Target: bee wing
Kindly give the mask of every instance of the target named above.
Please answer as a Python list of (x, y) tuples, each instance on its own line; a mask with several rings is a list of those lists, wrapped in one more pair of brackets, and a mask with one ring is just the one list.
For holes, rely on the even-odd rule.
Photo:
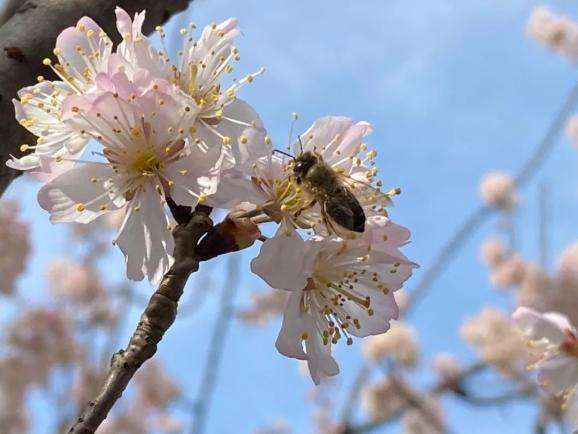
[(342, 185), (339, 191), (331, 195), (324, 202), (322, 208), (322, 215), (328, 220), (329, 226), (334, 232), (339, 233), (339, 231), (335, 231), (334, 223), (350, 231), (362, 233), (365, 229), (365, 214), (362, 207), (354, 194), (346, 186)]
[(388, 192), (382, 192), (379, 188), (372, 186), (369, 182), (365, 182), (351, 177), (340, 172), (338, 175), (342, 185), (347, 186), (348, 188), (357, 199), (362, 206), (375, 205), (379, 205), (383, 207), (390, 206), (393, 204), (391, 198), (401, 193), (399, 188), (389, 190)]

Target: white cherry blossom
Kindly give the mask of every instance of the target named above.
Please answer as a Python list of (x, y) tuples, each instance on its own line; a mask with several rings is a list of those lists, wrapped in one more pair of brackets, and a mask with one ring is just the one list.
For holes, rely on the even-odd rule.
[[(259, 222), (272, 221), (283, 224), (288, 231), (294, 228), (312, 229), (321, 234), (337, 233), (345, 236), (352, 235), (343, 228), (328, 227), (322, 216), (320, 205), (311, 194), (295, 181), (294, 170), (295, 160), (275, 151), (269, 138), (261, 131), (246, 131), (240, 136), (238, 146), (242, 169), (228, 175), (219, 186), (219, 191), (211, 200), (215, 206), (229, 207), (239, 202), (251, 202), (256, 206), (251, 215), (258, 216)], [(397, 188), (384, 193), (380, 191), (381, 181), (374, 181), (377, 171), (373, 161), (377, 153), (373, 151), (367, 151), (362, 159), (359, 155), (368, 149), (362, 139), (372, 131), (371, 125), (366, 122), (356, 122), (346, 117), (328, 116), (317, 120), (299, 139), (294, 146), (295, 155), (299, 156), (303, 152), (313, 152), (332, 168), (339, 177), (340, 182), (349, 188), (363, 208), (366, 218), (374, 215), (387, 216), (386, 206), (391, 205), (391, 196), (400, 192)]]
[[(88, 143), (88, 137), (82, 135), (72, 119), (64, 120), (62, 116), (63, 101), (69, 96), (88, 92), (94, 87), (96, 76), (108, 70), (108, 64), (112, 51), (112, 42), (106, 34), (91, 18), (82, 17), (75, 26), (67, 28), (58, 36), (54, 52), (58, 59), (58, 63), (54, 64), (47, 57), (43, 62), (45, 66), (49, 66), (62, 81), (46, 81), (42, 76), (38, 77), (39, 83), (18, 91), (19, 100), (13, 99), (18, 122), (38, 138), (36, 144), (21, 144), (21, 152), (34, 151), (18, 158), (13, 156), (7, 163), (8, 166), (18, 170), (30, 170), (35, 172), (50, 173), (54, 168), (54, 157), (72, 160), (78, 157)], [(65, 170), (68, 165), (57, 165), (59, 170)]]
[[(117, 28), (123, 39), (116, 51), (134, 67), (146, 69), (153, 78), (160, 78), (172, 83), (192, 100), (189, 104), (198, 106), (199, 114), (194, 124), (194, 136), (206, 146), (224, 144), (225, 160), (225, 167), (235, 166), (235, 147), (238, 138), (246, 128), (264, 129), (262, 123), (257, 113), (245, 102), (237, 98), (237, 93), (242, 86), (253, 81), (263, 70), (248, 75), (224, 89), (222, 81), (225, 75), (233, 72), (232, 63), (239, 59), (239, 52), (233, 45), (234, 38), (241, 32), (236, 28), (237, 20), (232, 18), (221, 23), (205, 27), (198, 41), (190, 35), (195, 25), (180, 29), (184, 42), (179, 54), (179, 61), (172, 63), (166, 51), (156, 50), (141, 30), (145, 17), (145, 11), (135, 14), (134, 21), (122, 8), (116, 8)], [(156, 27), (163, 41), (165, 37), (164, 29)]]
[(539, 370), (538, 380), (540, 385), (548, 392), (554, 394), (563, 394), (567, 397), (572, 395), (578, 382), (578, 334), (575, 328), (564, 315), (554, 312), (541, 313), (525, 307), (520, 307), (513, 313), (512, 317), (528, 338), (532, 348), (538, 354), (539, 360), (532, 366)]
[(126, 256), (128, 277), (139, 281), (144, 275), (156, 282), (169, 267), (173, 246), (171, 231), (172, 223), (165, 206), (167, 197), (171, 197), (179, 205), (193, 206), (215, 191), (219, 173), (220, 153), (219, 148), (206, 148), (200, 144), (186, 140), (186, 130), (196, 115), (195, 108), (187, 105), (184, 100), (154, 88), (148, 93), (129, 102), (110, 92), (104, 93), (94, 100), (87, 98), (86, 104), (72, 105), (68, 107), (68, 115), (82, 118), (85, 128), (84, 133), (105, 145), (101, 155), (105, 160), (78, 164), (56, 177), (41, 189), (38, 196), (40, 205), (50, 213), (52, 222), (72, 222), (87, 223), (103, 213), (125, 206), (126, 212), (116, 242)]
[[(295, 232), (285, 233), (281, 226), (279, 236), (270, 239), (263, 244), (259, 256), (252, 261), (252, 271), (260, 276), (272, 287), (291, 291), (285, 310), (282, 328), (276, 343), (277, 349), (286, 356), (307, 361), (313, 381), (318, 384), (322, 377), (335, 375), (340, 371), (331, 354), (331, 346), (345, 336), (348, 345), (352, 343), (351, 335), (362, 337), (386, 332), (390, 326), (389, 321), (398, 317), (398, 308), (393, 295), (410, 276), (415, 265), (397, 249), (408, 240), (397, 236), (399, 232), (408, 233), (390, 221), (382, 221), (380, 225), (369, 229), (382, 243), (370, 244), (362, 237), (353, 240), (316, 236), (304, 242)], [(390, 246), (380, 248), (380, 244)]]

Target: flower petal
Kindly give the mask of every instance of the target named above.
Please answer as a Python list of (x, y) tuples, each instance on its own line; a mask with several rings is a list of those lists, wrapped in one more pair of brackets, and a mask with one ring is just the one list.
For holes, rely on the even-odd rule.
[(78, 165), (54, 178), (38, 191), (38, 200), (41, 207), (50, 213), (50, 221), (55, 222), (70, 222), (87, 223), (109, 210), (117, 207), (111, 202), (104, 185), (107, 179), (113, 176), (114, 172), (109, 166), (94, 163)]
[(275, 236), (264, 242), (258, 256), (252, 260), (251, 265), (252, 272), (258, 275), (272, 287), (277, 289), (292, 290), (302, 290), (307, 284), (307, 279), (310, 275), (306, 272), (308, 264), (304, 262), (304, 256), (306, 247), (304, 242), (295, 230), (287, 230), (282, 224), (278, 230)]
[(133, 280), (141, 280), (146, 275), (152, 283), (158, 283), (164, 274), (169, 268), (172, 262), (171, 256), (174, 248), (174, 243), (169, 226), (170, 222), (160, 201), (159, 196), (151, 186), (144, 191), (139, 191), (131, 201), (128, 207), (126, 215), (118, 234), (116, 242), (125, 256), (127, 267), (127, 276)]
[(303, 334), (308, 332), (308, 330), (301, 311), (301, 302), (302, 294), (298, 291), (291, 292), (284, 311), (282, 326), (275, 344), (278, 351), (285, 356), (302, 360), (306, 360), (307, 356), (303, 349)]
[(538, 380), (540, 384), (544, 389), (553, 394), (557, 394), (574, 387), (578, 381), (578, 364), (575, 357), (563, 356), (561, 357), (555, 357), (540, 363), (540, 372), (538, 376)]
[(560, 328), (561, 322), (552, 320), (552, 316), (548, 317), (532, 309), (524, 307), (520, 307), (512, 314), (512, 318), (528, 337), (534, 340), (547, 339), (551, 344), (560, 345), (566, 339), (566, 335), (563, 329)]

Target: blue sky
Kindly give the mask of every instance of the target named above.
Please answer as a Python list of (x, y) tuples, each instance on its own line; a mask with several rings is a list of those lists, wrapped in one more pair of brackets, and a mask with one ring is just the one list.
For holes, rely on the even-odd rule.
[[(478, 181), (489, 170), (516, 171), (538, 143), (559, 105), (578, 77), (575, 66), (545, 49), (525, 34), (525, 23), (533, 7), (542, 3), (531, 1), (470, 0), (466, 2), (415, 0), (314, 1), (197, 0), (187, 14), (200, 26), (235, 15), (243, 32), (238, 42), (242, 58), (237, 68), (242, 74), (266, 66), (267, 73), (244, 91), (243, 97), (260, 112), (272, 137), (282, 142), (287, 136), (291, 112), (299, 112), (298, 132), (306, 129), (317, 117), (335, 113), (373, 122), (376, 131), (367, 141), (379, 151), (378, 163), (385, 186), (400, 186), (403, 191), (390, 215), (395, 221), (411, 228), (413, 241), (404, 252), (423, 266), (407, 284), (410, 290), (443, 244), (470, 212), (479, 206)], [(218, 385), (209, 416), (207, 433), (250, 433), (254, 427), (285, 418), (298, 434), (308, 432), (311, 410), (307, 396), (313, 383), (298, 374), (296, 363), (277, 354), (274, 345), (279, 322), (258, 330), (234, 322), (227, 344)], [(463, 319), (489, 304), (511, 308), (510, 298), (491, 289), (486, 270), (478, 261), (478, 245), (497, 227), (494, 219), (476, 233), (414, 311), (409, 321), (417, 328), (423, 352), (423, 372), (416, 377), (418, 385), (433, 380), (427, 369), (432, 358), (438, 351), (450, 351), (466, 362), (476, 357), (460, 340), (458, 328)], [(537, 261), (538, 184), (548, 183), (549, 195), (551, 252), (553, 257), (578, 238), (577, 151), (564, 136), (534, 181), (521, 192), (522, 208), (516, 217), (519, 245), (525, 257)], [(219, 260), (215, 265), (203, 264), (216, 275), (206, 301), (196, 315), (178, 320), (161, 345), (158, 354), (172, 374), (181, 379), (186, 395), (196, 396), (217, 302), (219, 276), (226, 264)], [(63, 227), (51, 225), (34, 200), (36, 185), (19, 179), (6, 195), (22, 199), (25, 217), (34, 223), (35, 252), (28, 268), (32, 271), (20, 281), (24, 292), (41, 284), (43, 265), (51, 256), (68, 251)], [(483, 433), (530, 432), (535, 410), (523, 404), (488, 410), (472, 409), (448, 399), (443, 400), (452, 432)], [(352, 348), (336, 350), (342, 372), (339, 381), (344, 387), (350, 384), (360, 364), (359, 341)], [(241, 268), (243, 273), (236, 305), (247, 305), (249, 291), (265, 289), (264, 283), (249, 274), (248, 261), (257, 250), (244, 251)], [(553, 9), (578, 17), (575, 1), (550, 1)], [(120, 252), (116, 252), (106, 274), (121, 278), (124, 272)], [(42, 433), (51, 419), (37, 402), (40, 416), (33, 433)], [(145, 283), (138, 286), (142, 294), (150, 294), (151, 288)], [(134, 310), (131, 324), (135, 324), (139, 310)], [(186, 290), (194, 291), (195, 279)]]

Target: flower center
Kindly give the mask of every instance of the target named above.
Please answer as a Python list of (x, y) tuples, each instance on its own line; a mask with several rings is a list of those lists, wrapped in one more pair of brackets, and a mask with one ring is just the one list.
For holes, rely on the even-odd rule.
[(151, 149), (146, 149), (144, 150), (139, 150), (137, 153), (130, 166), (132, 170), (133, 170), (139, 174), (146, 175), (153, 175), (158, 169), (162, 168), (162, 162)]

